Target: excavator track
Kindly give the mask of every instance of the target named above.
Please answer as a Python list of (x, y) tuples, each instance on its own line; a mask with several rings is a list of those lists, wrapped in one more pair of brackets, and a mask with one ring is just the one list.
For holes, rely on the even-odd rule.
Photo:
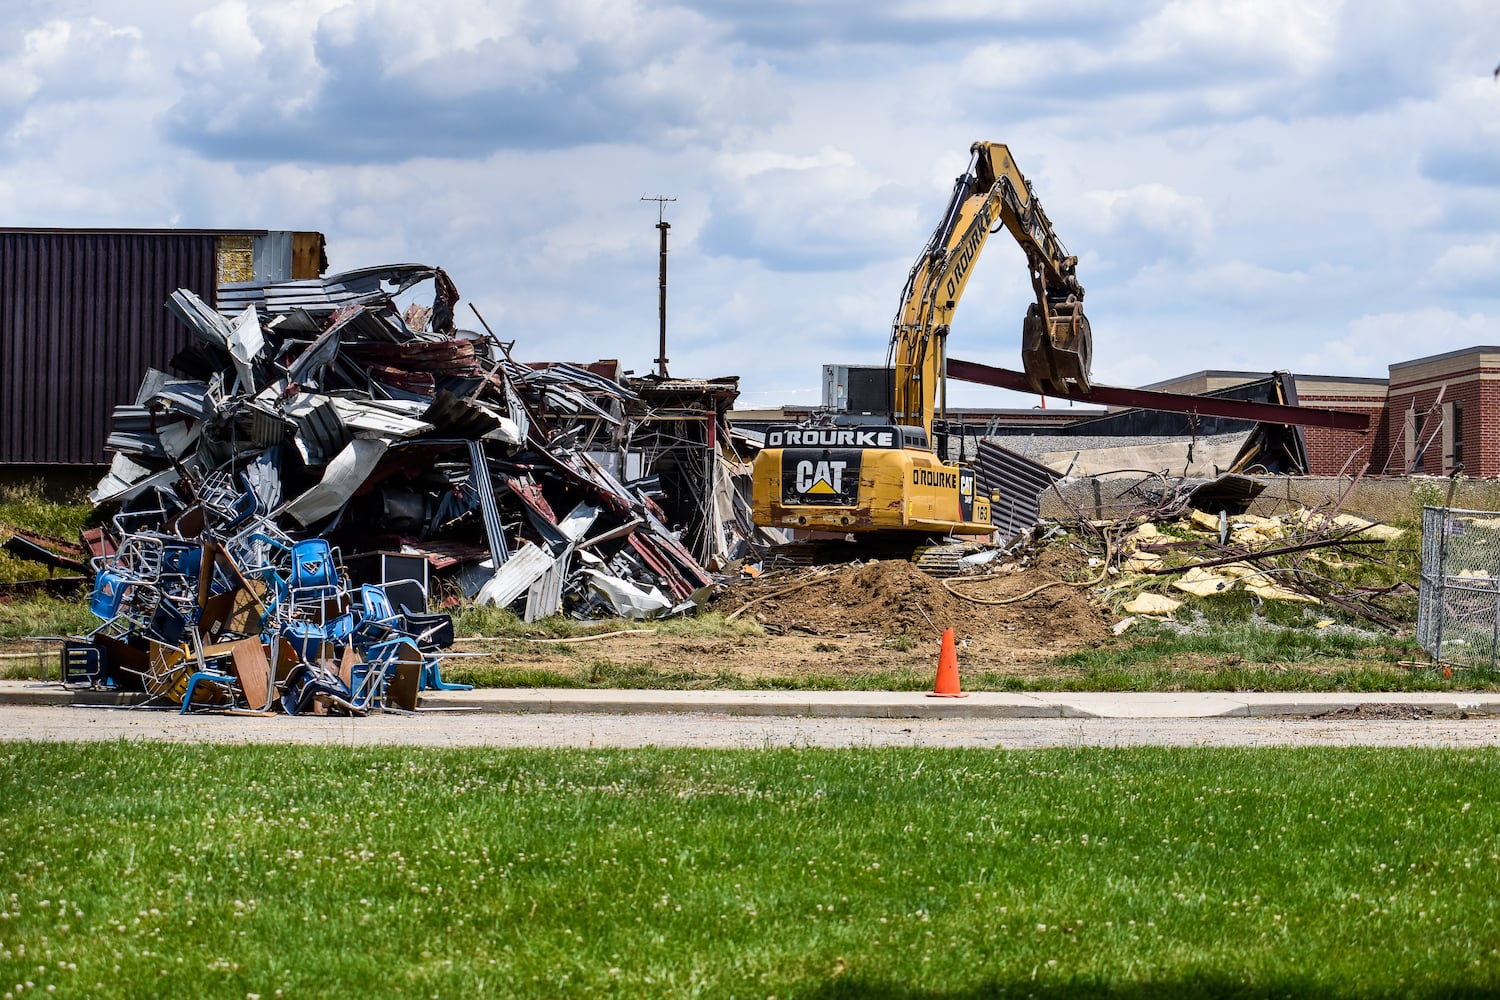
[(930, 576), (944, 578), (956, 576), (960, 571), (960, 559), (971, 552), (972, 546), (954, 543), (947, 543), (923, 546), (914, 551), (910, 560), (919, 570)]
[(774, 547), (763, 562), (765, 570), (799, 568), (879, 560), (900, 560), (910, 562), (923, 573), (938, 578), (957, 576), (961, 569), (960, 560), (979, 548), (972, 543), (932, 542), (927, 540), (907, 541), (865, 536), (852, 541), (838, 539), (798, 541)]

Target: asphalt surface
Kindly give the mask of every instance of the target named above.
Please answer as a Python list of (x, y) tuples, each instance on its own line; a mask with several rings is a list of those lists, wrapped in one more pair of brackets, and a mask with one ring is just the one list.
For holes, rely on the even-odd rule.
[(412, 717), (387, 714), (364, 718), (180, 716), (155, 710), (54, 707), (11, 707), (0, 712), (4, 738), (31, 741), (149, 740), (186, 743), (291, 744), (335, 746), (550, 747), (602, 748), (673, 747), (724, 748), (811, 747), (980, 747), (1003, 748), (1164, 746), (1407, 746), (1500, 747), (1500, 718), (1365, 719), (1232, 717), (1115, 719), (1051, 718), (889, 719), (695, 714), (513, 714), (437, 711)]
[(33, 741), (129, 740), (358, 746), (571, 747), (995, 747), (999, 748), (1165, 746), (1500, 746), (1500, 694), (1389, 694), (976, 693), (965, 699), (938, 699), (911, 692), (823, 692), (503, 690), (432, 693), (417, 716), (382, 714), (367, 718), (288, 716), (253, 718), (131, 707), (78, 707), (61, 687), (0, 681), (0, 738)]

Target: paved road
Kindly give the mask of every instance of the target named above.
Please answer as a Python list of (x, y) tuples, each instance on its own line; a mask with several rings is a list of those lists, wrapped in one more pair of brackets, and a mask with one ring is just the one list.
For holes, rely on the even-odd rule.
[(183, 717), (161, 711), (12, 706), (0, 710), (0, 738), (36, 741), (71, 741), (129, 739), (181, 742), (266, 743), (354, 746), (392, 745), (472, 747), (689, 747), (712, 748), (821, 747), (980, 747), (1025, 748), (1091, 746), (1413, 746), (1500, 747), (1500, 717), (1405, 719), (1267, 718), (1001, 718), (937, 719), (825, 718), (705, 714), (505, 714), (442, 710), (413, 717), (385, 715), (363, 719), (298, 717), (246, 718), (206, 715)]

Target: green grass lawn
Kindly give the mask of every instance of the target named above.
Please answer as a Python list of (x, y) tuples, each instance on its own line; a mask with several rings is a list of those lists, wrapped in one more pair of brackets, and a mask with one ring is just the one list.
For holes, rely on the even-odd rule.
[(1500, 752), (1392, 750), (766, 751), (534, 751), (0, 744), (0, 994), (80, 996), (449, 996), (810, 997), (1165, 996), (1479, 997), (1500, 993)]

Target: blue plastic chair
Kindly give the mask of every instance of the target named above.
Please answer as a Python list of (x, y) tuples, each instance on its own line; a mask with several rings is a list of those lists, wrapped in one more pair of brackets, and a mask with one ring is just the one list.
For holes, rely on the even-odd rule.
[(365, 583), (360, 590), (360, 603), (361, 617), (355, 628), (355, 642), (363, 651), (367, 659), (377, 659), (382, 651), (391, 650), (393, 642), (408, 644), (421, 655), (423, 664), (419, 684), (419, 690), (472, 690), (472, 685), (451, 683), (442, 680), (439, 657), (422, 643), (424, 636), (415, 632), (407, 616), (395, 610), (383, 586)]
[(97, 572), (90, 602), (90, 611), (97, 617), (105, 621), (113, 620), (119, 615), (132, 581), (119, 572), (101, 569)]
[(341, 590), (338, 571), (331, 546), (325, 538), (317, 537), (294, 542), (291, 549), (291, 569), (288, 585), (292, 591), (317, 590)]
[(232, 695), (233, 688), (237, 683), (236, 678), (231, 675), (206, 669), (194, 673), (190, 675), (183, 697), (179, 714), (184, 715), (188, 714), (192, 705), (193, 695), (198, 685), (203, 682), (221, 686)]

